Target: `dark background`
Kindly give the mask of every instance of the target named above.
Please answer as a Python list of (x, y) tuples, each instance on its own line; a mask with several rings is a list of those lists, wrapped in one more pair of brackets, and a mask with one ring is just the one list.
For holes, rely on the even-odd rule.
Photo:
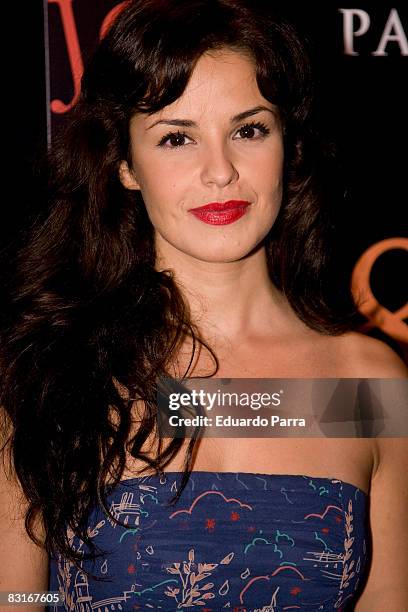
[[(337, 142), (348, 194), (337, 215), (338, 234), (344, 246), (340, 267), (345, 275), (349, 275), (357, 258), (371, 245), (385, 238), (407, 236), (407, 190), (408, 96), (407, 79), (408, 57), (402, 56), (397, 42), (390, 42), (386, 49), (388, 56), (376, 57), (371, 54), (377, 48), (391, 8), (396, 9), (408, 37), (408, 12), (406, 3), (399, 2), (395, 4), (359, 2), (285, 2), (285, 10), (309, 41), (314, 62), (319, 94), (319, 114), (326, 133)], [(10, 174), (15, 188), (14, 195), (5, 206), (0, 238), (3, 245), (12, 240), (24, 220), (41, 205), (39, 185), (32, 175), (36, 157), (47, 148), (47, 118), (43, 7), (42, 0), (31, 0), (23, 4), (16, 4), (8, 21), (14, 23), (18, 44), (8, 51), (17, 57), (12, 63), (15, 97), (10, 122), (13, 130)], [(407, 300), (408, 252), (393, 250), (381, 256), (374, 266), (371, 277), (371, 286), (379, 302), (391, 310), (401, 307)], [(67, 102), (72, 98), (71, 77), (57, 3), (49, 6), (49, 23), (52, 40), (50, 51), (51, 99), (60, 98)], [(72, 0), (82, 53), (85, 61), (97, 38), (99, 29), (106, 12), (116, 4), (115, 0)], [(346, 56), (343, 51), (343, 17), (338, 8), (358, 8), (367, 11), (371, 20), (370, 30), (363, 36), (355, 39), (354, 47), (359, 56)], [(51, 123), (55, 131), (61, 118), (53, 116)]]

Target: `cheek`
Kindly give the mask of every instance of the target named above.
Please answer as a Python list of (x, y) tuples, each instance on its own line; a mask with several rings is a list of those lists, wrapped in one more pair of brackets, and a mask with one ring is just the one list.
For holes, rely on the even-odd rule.
[(283, 146), (279, 143), (273, 143), (268, 147), (254, 152), (247, 160), (249, 170), (252, 175), (257, 181), (266, 184), (271, 183), (275, 185), (280, 182), (283, 170)]
[(282, 193), (283, 167), (282, 160), (274, 158), (273, 160), (267, 159), (258, 160), (258, 163), (252, 163), (247, 176), (260, 197), (262, 196), (268, 200), (271, 198), (281, 197)]
[(177, 191), (183, 180), (185, 181), (186, 173), (183, 171), (182, 164), (178, 164), (171, 160), (155, 159), (155, 155), (152, 155), (133, 167), (136, 169), (136, 174), (139, 180), (139, 183), (144, 193), (152, 195), (156, 201), (158, 195), (163, 194), (168, 197), (171, 194)]
[(180, 187), (172, 174), (167, 175), (161, 172), (158, 179), (158, 172), (154, 172), (150, 175), (144, 176), (141, 182), (141, 192), (150, 220), (156, 228), (172, 224), (177, 221), (180, 215), (180, 203), (182, 199), (178, 191)]

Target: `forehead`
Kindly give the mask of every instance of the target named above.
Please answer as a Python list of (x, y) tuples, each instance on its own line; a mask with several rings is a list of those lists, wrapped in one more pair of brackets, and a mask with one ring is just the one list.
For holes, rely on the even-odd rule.
[(260, 92), (257, 84), (255, 67), (252, 59), (243, 53), (231, 50), (219, 50), (206, 53), (199, 58), (184, 92), (176, 101), (154, 114), (155, 119), (172, 116), (187, 116), (198, 121), (200, 117), (207, 115), (227, 114), (230, 116), (252, 106), (262, 103), (270, 105)]
[(179, 100), (180, 101), (185, 97), (198, 97), (204, 93), (209, 93), (213, 90), (224, 89), (222, 90), (234, 91), (237, 95), (242, 88), (257, 91), (255, 67), (253, 61), (247, 56), (241, 53), (230, 50), (221, 50), (206, 53), (200, 57), (192, 73), (191, 77), (183, 94)]

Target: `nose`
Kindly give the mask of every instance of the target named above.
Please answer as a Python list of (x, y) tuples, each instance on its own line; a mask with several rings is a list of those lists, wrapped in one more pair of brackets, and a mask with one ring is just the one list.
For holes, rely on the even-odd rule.
[(203, 161), (201, 176), (202, 182), (208, 186), (214, 185), (220, 188), (235, 182), (239, 178), (239, 174), (230, 153), (225, 145), (219, 145), (215, 146), (209, 146), (205, 153)]

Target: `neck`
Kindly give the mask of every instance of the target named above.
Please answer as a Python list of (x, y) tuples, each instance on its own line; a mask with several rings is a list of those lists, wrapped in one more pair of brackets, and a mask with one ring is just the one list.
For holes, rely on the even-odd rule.
[(243, 338), (262, 337), (269, 333), (278, 333), (294, 315), (290, 309), (286, 300), (273, 284), (268, 273), (265, 248), (262, 246), (241, 260), (230, 262), (210, 262), (202, 261), (185, 254), (169, 245), (170, 248), (160, 249), (157, 260), (157, 269), (173, 270), (175, 278), (190, 309), (192, 319), (205, 339), (218, 342), (223, 340), (232, 341)]

